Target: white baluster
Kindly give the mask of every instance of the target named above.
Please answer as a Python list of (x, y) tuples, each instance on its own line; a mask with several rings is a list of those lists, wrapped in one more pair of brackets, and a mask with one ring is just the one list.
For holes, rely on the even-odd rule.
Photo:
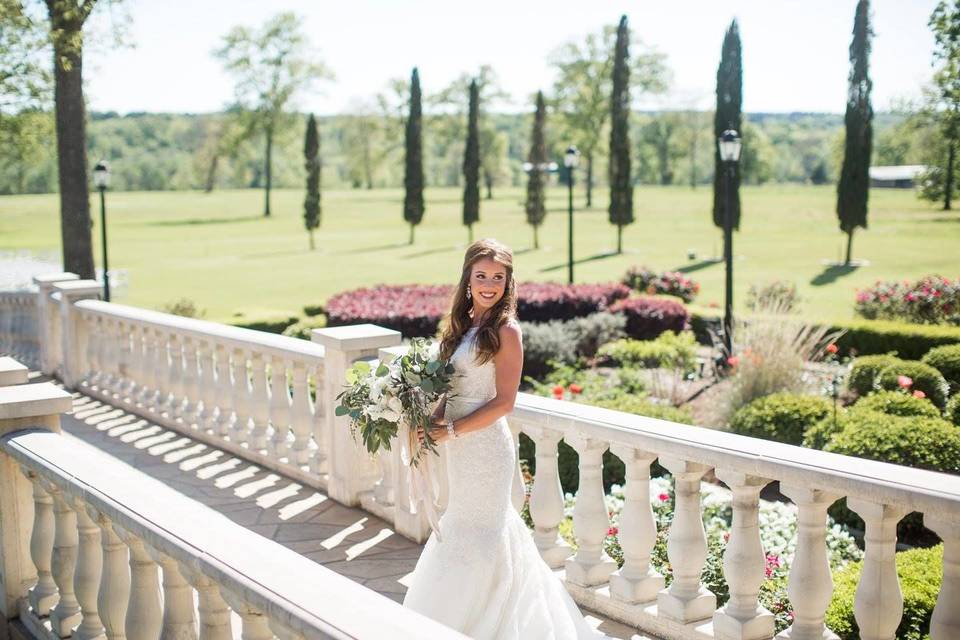
[(526, 489), (519, 458), (519, 443), (520, 425), (514, 421), (508, 419), (508, 423), (513, 439), (514, 455), (516, 462), (513, 482), (511, 488), (511, 500), (514, 507), (519, 514), (522, 510), (526, 499)]
[(195, 340), (190, 336), (185, 336), (183, 340), (184, 354), (184, 367), (182, 379), (183, 389), (183, 402), (181, 406), (181, 416), (184, 426), (191, 427), (197, 419), (197, 405), (199, 398), (197, 345)]
[(558, 467), (558, 444), (562, 436), (560, 432), (528, 424), (523, 429), (534, 442), (535, 446), (536, 471), (529, 501), (530, 514), (535, 526), (533, 537), (542, 558), (552, 568), (561, 568), (573, 552), (571, 548), (559, 534), (559, 524), (564, 518), (562, 489), (559, 478)]
[(602, 455), (608, 447), (606, 442), (585, 437), (579, 434), (565, 436), (566, 442), (575, 449), (579, 456), (579, 483), (573, 521), (578, 550), (575, 556), (565, 562), (566, 580), (581, 586), (591, 586), (606, 582), (618, 565), (604, 551), (603, 546), (610, 524), (604, 497), (602, 478)]
[[(132, 533), (124, 532), (120, 535), (128, 545), (130, 553), (130, 597), (125, 626), (126, 635), (132, 639), (146, 638), (151, 639), (159, 638), (162, 622), (162, 605), (157, 563), (151, 557), (143, 541)], [(119, 533), (119, 528), (115, 526)]]
[(182, 574), (177, 561), (162, 553), (152, 554), (159, 562), (163, 571), (163, 614), (161, 636), (161, 640), (196, 640), (198, 636), (196, 620), (194, 614), (194, 605), (193, 590)]
[(151, 402), (157, 387), (157, 366), (156, 362), (157, 356), (156, 339), (150, 326), (144, 325), (140, 328), (143, 346), (143, 354), (141, 362), (141, 382), (136, 401), (145, 409), (151, 409)]
[(181, 337), (175, 333), (170, 333), (168, 337), (169, 360), (168, 379), (168, 396), (165, 411), (170, 419), (175, 420), (180, 417), (183, 400), (183, 362)]
[(158, 414), (163, 414), (168, 401), (169, 388), (169, 370), (170, 366), (167, 340), (169, 336), (164, 330), (153, 328), (151, 332), (154, 346), (154, 369), (155, 391), (152, 395), (149, 403), (150, 409)]
[(199, 636), (200, 640), (233, 640), (233, 636), (231, 621), (231, 612), (221, 594), (218, 585), (206, 576), (181, 565), (182, 573), (198, 592)]
[(113, 397), (114, 386), (117, 380), (116, 369), (118, 362), (117, 352), (118, 346), (116, 339), (116, 322), (111, 318), (104, 316), (101, 320), (101, 342), (102, 350), (101, 354), (102, 374), (99, 379), (99, 386), (109, 399)]
[(270, 419), (273, 429), (273, 434), (269, 443), (272, 453), (277, 459), (285, 457), (288, 449), (287, 436), (290, 430), (291, 412), (287, 381), (287, 365), (281, 357), (273, 356), (271, 360), (271, 371), (270, 382), (271, 386), (270, 399)]
[(30, 543), (31, 558), (37, 570), (38, 582), (29, 592), (29, 602), (37, 616), (45, 617), (57, 602), (59, 597), (56, 584), (51, 571), (51, 563), (54, 545), (55, 528), (53, 508), (53, 499), (44, 486), (44, 482), (31, 472), (27, 474), (33, 484), (34, 520)]
[(848, 497), (847, 506), (865, 520), (865, 549), (860, 580), (857, 586), (854, 603), (854, 613), (862, 640), (893, 640), (903, 612), (903, 599), (897, 574), (895, 559), (898, 521), (907, 513), (906, 509)]
[(231, 425), (230, 438), (239, 444), (247, 441), (249, 436), (250, 396), (246, 354), (242, 349), (234, 349), (232, 360), (233, 377), (232, 394), (235, 417)]
[(123, 391), (130, 399), (131, 403), (135, 404), (137, 395), (142, 385), (143, 361), (143, 352), (142, 331), (141, 327), (136, 324), (126, 324), (127, 333), (124, 337), (124, 341), (129, 344), (129, 349), (127, 353), (127, 381)]
[(664, 579), (649, 563), (656, 540), (657, 530), (650, 499), (650, 466), (656, 458), (656, 454), (621, 445), (613, 444), (610, 451), (624, 462), (626, 474), (626, 483), (624, 489), (624, 504), (618, 527), (618, 536), (624, 559), (624, 565), (610, 576), (610, 594), (617, 600), (631, 604), (653, 601), (664, 587)]
[(101, 531), (101, 542), (103, 558), (101, 582), (97, 598), (97, 607), (108, 640), (126, 640), (125, 621), (130, 597), (131, 579), (128, 563), (129, 555), (128, 547), (118, 535), (110, 520), (101, 514), (95, 519)]
[(261, 353), (254, 351), (251, 356), (252, 378), (252, 383), (250, 391), (251, 411), (251, 416), (253, 420), (253, 425), (250, 438), (251, 449), (258, 451), (267, 449), (267, 438), (269, 427), (269, 412), (270, 400), (266, 384), (266, 363)]
[(249, 606), (245, 606), (238, 611), (242, 621), (242, 629), (241, 640), (273, 640), (274, 636), (269, 627), (268, 620), (264, 614)]
[(960, 637), (960, 522), (941, 515), (924, 514), (923, 520), (924, 525), (934, 531), (943, 540), (943, 575), (940, 589), (930, 624), (930, 640), (950, 640)]
[(700, 490), (701, 478), (711, 467), (675, 458), (662, 456), (659, 462), (673, 474), (675, 486), (675, 513), (670, 529), (667, 546), (668, 557), (673, 571), (673, 581), (670, 587), (660, 592), (657, 598), (658, 614), (685, 624), (711, 617), (716, 607), (716, 597), (700, 581), (701, 572), (707, 556), (707, 542), (701, 513)]
[(791, 499), (798, 507), (798, 537), (795, 555), (788, 579), (788, 596), (794, 610), (794, 619), (791, 627), (777, 635), (777, 640), (817, 640), (838, 638), (824, 624), (825, 613), (832, 596), (833, 584), (826, 549), (826, 509), (839, 497), (820, 490), (795, 485), (781, 484), (780, 491)]
[(79, 545), (79, 554), (74, 577), (74, 588), (82, 613), (82, 621), (73, 634), (76, 640), (92, 640), (104, 637), (104, 629), (98, 611), (97, 598), (102, 572), (103, 555), (101, 545), (101, 534), (100, 529), (89, 513), (83, 501), (75, 500)]
[(51, 567), (52, 577), (58, 588), (60, 600), (50, 613), (50, 621), (53, 632), (62, 638), (69, 637), (73, 629), (81, 620), (80, 606), (74, 591), (74, 576), (77, 560), (79, 544), (76, 513), (70, 506), (59, 488), (52, 484), (47, 486), (47, 491), (54, 499), (55, 533)]
[(131, 348), (129, 328), (129, 324), (125, 321), (118, 319), (115, 324), (115, 338), (117, 341), (117, 376), (114, 387), (119, 400), (123, 401), (130, 386), (132, 377), (130, 369), (131, 355)]
[(318, 476), (329, 473), (330, 434), (328, 432), (324, 404), (325, 400), (323, 396), (325, 387), (324, 377), (324, 364), (319, 364), (314, 368), (313, 373), (315, 392), (315, 397), (313, 405), (314, 413), (312, 424), (312, 430), (313, 438), (316, 448), (310, 460), (310, 471)]
[(293, 391), (291, 413), (291, 429), (294, 437), (290, 459), (293, 464), (300, 466), (308, 462), (310, 454), (311, 425), (313, 418), (307, 376), (307, 369), (305, 363), (295, 360), (292, 364), (292, 381)]
[(383, 506), (390, 507), (394, 505), (396, 500), (394, 456), (392, 451), (381, 451), (377, 456), (377, 462), (380, 472), (380, 477), (376, 482), (373, 489), (374, 500), (379, 504)]
[(86, 338), (86, 354), (85, 358), (87, 365), (87, 369), (83, 377), (88, 387), (94, 386), (99, 375), (99, 369), (100, 365), (99, 358), (100, 346), (99, 344), (101, 337), (97, 328), (97, 316), (84, 311), (82, 311), (80, 316), (85, 324), (84, 334)]
[(204, 340), (199, 343), (198, 353), (199, 371), (198, 393), (197, 399), (200, 404), (195, 417), (198, 430), (205, 432), (214, 428), (215, 422), (217, 391), (215, 376), (214, 353), (212, 344), (208, 340)]
[(765, 578), (766, 560), (759, 533), (759, 493), (771, 480), (726, 469), (718, 469), (716, 474), (732, 491), (733, 520), (730, 536), (723, 558), (724, 575), (729, 586), (730, 598), (726, 605), (714, 613), (713, 619), (714, 633), (718, 640), (758, 640), (770, 638), (774, 635), (775, 622), (773, 614), (761, 606), (758, 601), (759, 590)]
[(223, 344), (217, 343), (215, 347), (215, 359), (214, 368), (216, 383), (213, 400), (211, 406), (216, 405), (216, 410), (211, 427), (218, 434), (222, 436), (228, 436), (233, 406), (233, 393), (230, 370), (229, 353)]

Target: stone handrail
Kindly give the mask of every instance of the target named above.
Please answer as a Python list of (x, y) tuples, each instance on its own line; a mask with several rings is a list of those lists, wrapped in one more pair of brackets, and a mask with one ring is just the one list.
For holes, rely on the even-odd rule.
[[(0, 389), (0, 435), (0, 503), (3, 573), (3, 612), (8, 620), (15, 617), (38, 638), (233, 638), (232, 617), (239, 616), (243, 639), (366, 638), (459, 638), (463, 636), (393, 601), (251, 531), (76, 438), (60, 433), (57, 412), (70, 407), (70, 395), (46, 383)], [(200, 606), (194, 607), (195, 592)]]

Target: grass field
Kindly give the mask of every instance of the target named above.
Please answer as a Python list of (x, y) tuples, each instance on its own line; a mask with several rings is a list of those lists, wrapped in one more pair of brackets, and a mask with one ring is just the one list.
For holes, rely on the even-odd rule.
[[(194, 192), (133, 192), (108, 194), (110, 265), (129, 272), (129, 291), (116, 301), (155, 309), (181, 296), (193, 299), (209, 319), (225, 321), (284, 313), (302, 315), (302, 305), (319, 303), (338, 291), (374, 283), (455, 282), (467, 241), (467, 229), (461, 225), (460, 189), (438, 188), (426, 192), (427, 209), (413, 246), (408, 245), (408, 228), (401, 218), (401, 190), (328, 191), (323, 194), (323, 222), (316, 235), (319, 248), (311, 253), (302, 223), (302, 190), (283, 190), (274, 193), (274, 217), (261, 218), (262, 190), (240, 190), (206, 194)], [(804, 299), (801, 309), (809, 318), (829, 320), (852, 318), (855, 289), (882, 279), (912, 278), (930, 273), (960, 277), (960, 214), (942, 211), (917, 199), (910, 190), (875, 190), (871, 193), (869, 229), (856, 232), (853, 258), (869, 260), (869, 265), (851, 270), (823, 265), (822, 260), (837, 260), (845, 240), (836, 224), (834, 187), (768, 186), (744, 188), (742, 230), (734, 236), (736, 306), (742, 309), (748, 285), (782, 278), (796, 283)], [(614, 255), (616, 231), (607, 221), (604, 189), (597, 189), (596, 207), (575, 213), (575, 275), (578, 282), (618, 280), (629, 265), (644, 264), (658, 270), (681, 269), (703, 284), (697, 304), (723, 303), (723, 265), (705, 259), (722, 251), (721, 234), (710, 220), (711, 190), (674, 187), (638, 187), (635, 196), (636, 222), (624, 230), (624, 254)], [(499, 189), (493, 202), (484, 200), (474, 238), (493, 236), (513, 246), (518, 280), (566, 280), (566, 191), (553, 186), (538, 251), (532, 248), (532, 233), (523, 216), (523, 189)], [(0, 248), (60, 251), (57, 195), (0, 197)], [(94, 230), (96, 260), (100, 260), (98, 221)], [(687, 260), (687, 250), (697, 251), (697, 260)]]

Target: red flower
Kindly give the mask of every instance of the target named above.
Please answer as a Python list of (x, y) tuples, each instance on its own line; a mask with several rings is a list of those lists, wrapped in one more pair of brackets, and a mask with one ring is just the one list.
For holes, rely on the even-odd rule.
[(583, 390), (583, 388), (579, 385), (575, 383), (573, 383), (568, 386), (570, 392), (574, 394), (580, 394)]
[(922, 391), (918, 389), (913, 391), (912, 395), (917, 398), (921, 399), (926, 398), (926, 394)]
[(658, 498), (661, 502), (665, 502), (669, 500), (669, 494), (668, 494), (664, 492), (659, 494)]
[(905, 389), (909, 388), (913, 384), (913, 380), (909, 376), (903, 375), (899, 375), (897, 379), (898, 384), (901, 388)]
[(558, 384), (553, 387), (552, 391), (554, 395), (562, 395), (564, 391), (564, 387), (563, 386)]
[(826, 351), (831, 354), (836, 354), (839, 350), (838, 346), (834, 343), (830, 343), (826, 348)]
[(614, 536), (618, 534), (618, 527), (614, 526), (610, 526), (612, 527), (609, 527), (607, 532), (607, 536)]
[(727, 362), (731, 367), (735, 367), (738, 366), (740, 360), (738, 356), (731, 356), (727, 358)]

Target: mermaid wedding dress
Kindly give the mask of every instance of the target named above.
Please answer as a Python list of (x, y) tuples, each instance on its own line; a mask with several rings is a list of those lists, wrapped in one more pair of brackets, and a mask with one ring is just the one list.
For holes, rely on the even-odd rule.
[[(478, 640), (581, 640), (607, 637), (591, 629), (563, 585), (540, 556), (530, 532), (511, 502), (511, 489), (517, 463), (513, 437), (504, 417), (490, 426), (446, 441), (449, 506), (439, 520), (442, 543), (432, 532), (419, 559), (402, 604)], [(451, 358), (456, 370), (453, 388), (447, 402), (445, 417), (455, 420), (468, 414), (495, 396), (495, 374), (492, 360), (479, 367), (474, 360), (475, 328), (471, 328)]]

